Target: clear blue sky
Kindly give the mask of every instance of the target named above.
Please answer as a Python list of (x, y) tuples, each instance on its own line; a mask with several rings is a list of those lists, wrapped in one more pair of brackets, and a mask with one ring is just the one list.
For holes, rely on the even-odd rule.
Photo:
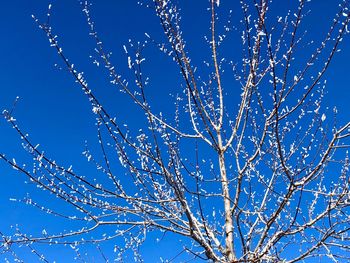
[[(93, 115), (89, 105), (74, 81), (66, 71), (56, 69), (53, 64), (61, 62), (57, 55), (49, 45), (45, 35), (37, 27), (31, 17), (34, 13), (39, 19), (45, 17), (49, 0), (12, 0), (2, 1), (0, 11), (1, 40), (0, 45), (0, 110), (11, 108), (16, 95), (21, 97), (15, 109), (15, 116), (21, 126), (42, 149), (61, 163), (68, 166), (72, 164), (83, 172), (89, 170), (81, 154), (86, 140), (94, 144), (96, 140)], [(89, 55), (93, 55), (93, 43), (88, 36), (88, 30), (78, 2), (70, 0), (53, 1), (52, 25), (55, 33), (59, 35), (59, 40), (70, 60), (81, 70), (85, 72), (91, 87), (103, 102), (109, 106), (112, 112), (118, 113), (121, 119), (137, 127), (134, 110), (124, 98), (116, 93), (109, 84), (103, 69), (97, 69), (91, 65)], [(122, 66), (121, 73), (126, 73), (126, 59), (122, 47), (130, 38), (134, 40), (144, 40), (144, 31), (159, 36), (161, 29), (151, 10), (138, 6), (135, 0), (119, 1), (93, 0), (92, 14), (96, 19), (97, 28), (108, 49), (114, 51), (114, 61)], [(65, 225), (60, 220), (44, 216), (36, 210), (19, 203), (10, 202), (9, 198), (22, 198), (28, 193), (42, 200), (46, 194), (36, 190), (33, 185), (24, 183), (25, 177), (0, 162), (0, 232), (10, 232), (10, 226), (19, 223), (22, 229), (40, 233), (42, 223), (52, 232)], [(327, 94), (325, 102), (331, 109), (335, 104), (338, 108), (340, 123), (350, 115), (349, 101), (350, 97), (349, 71), (350, 49), (342, 44), (343, 53), (338, 53), (326, 77), (328, 81)], [(207, 2), (201, 0), (183, 1), (178, 2), (187, 2), (184, 6), (184, 17), (183, 21), (185, 38), (189, 39), (190, 57), (200, 62), (202, 55), (203, 35), (208, 32), (208, 22), (209, 14), (205, 11)], [(319, 40), (337, 9), (337, 5), (329, 0), (315, 0), (309, 5), (312, 10), (305, 27), (309, 28), (308, 39)], [(9, 156), (15, 156), (18, 162), (29, 159), (21, 149), (20, 141), (15, 133), (4, 120), (0, 120), (0, 152), (5, 153)], [(167, 79), (169, 73), (163, 67), (152, 65), (149, 71), (155, 75), (156, 83), (161, 83)], [(59, 247), (60, 255), (51, 248), (47, 251), (48, 259), (56, 259), (60, 262), (66, 262), (66, 249)], [(162, 247), (164, 255), (175, 255), (172, 246), (176, 246), (176, 240), (167, 240)], [(153, 240), (146, 245), (149, 262), (155, 262), (150, 259), (152, 252), (160, 252)], [(274, 13), (284, 9), (281, 4), (284, 0), (275, 0), (277, 6)], [(234, 59), (234, 50), (226, 47), (225, 55)], [(160, 102), (158, 107), (168, 107)], [(155, 89), (151, 93), (163, 92)], [(221, 0), (223, 8), (226, 0)], [(0, 254), (0, 262), (5, 257)], [(349, 41), (344, 41), (349, 48)]]

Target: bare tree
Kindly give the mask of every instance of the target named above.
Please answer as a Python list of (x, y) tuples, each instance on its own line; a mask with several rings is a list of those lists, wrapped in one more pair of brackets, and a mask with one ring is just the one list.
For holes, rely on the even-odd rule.
[[(50, 6), (47, 22), (34, 18), (40, 29), (44, 31), (63, 63), (86, 96), (96, 117), (97, 133), (100, 150), (92, 152), (87, 148), (84, 153), (88, 161), (96, 165), (96, 171), (84, 175), (60, 165), (36, 146), (17, 123), (10, 110), (5, 110), (2, 114), (23, 140), (24, 149), (35, 159), (32, 170), (1, 153), (0, 158), (26, 176), (40, 188), (77, 210), (72, 214), (47, 208), (30, 199), (24, 201), (50, 214), (62, 217), (80, 227), (73, 231), (33, 236), (17, 230), (13, 237), (2, 232), (1, 249), (16, 258), (15, 246), (27, 246), (43, 260), (48, 261), (36, 249), (38, 244), (70, 244), (79, 256), (78, 247), (87, 243), (98, 244), (123, 237), (126, 246), (117, 248), (115, 260), (122, 260), (124, 251), (132, 250), (136, 261), (143, 261), (139, 249), (149, 232), (154, 231), (160, 235), (167, 233), (183, 241), (183, 251), (191, 259), (218, 262), (306, 262), (315, 258), (337, 262), (350, 261), (350, 215), (349, 164), (347, 139), (350, 135), (350, 122), (340, 125), (336, 123), (336, 110), (331, 114), (321, 107), (326, 82), (324, 76), (348, 30), (350, 15), (347, 0), (341, 3), (328, 32), (320, 43), (305, 43), (302, 23), (308, 9), (306, 0), (296, 1), (296, 9), (280, 16), (270, 10), (271, 0), (240, 1), (241, 24), (234, 25), (229, 17), (226, 26), (218, 22), (219, 0), (209, 2), (209, 30), (205, 40), (210, 49), (210, 61), (198, 66), (191, 60), (181, 28), (179, 8), (170, 0), (154, 0), (144, 5), (153, 9), (160, 22), (165, 38), (161, 41), (146, 33), (147, 41), (140, 43), (130, 43), (124, 47), (129, 68), (135, 77), (133, 83), (120, 75), (118, 67), (114, 65), (97, 32), (87, 2), (81, 3), (91, 35), (96, 42), (97, 59), (94, 63), (105, 67), (109, 80), (141, 110), (145, 123), (139, 130), (130, 130), (102, 104), (88, 84), (88, 80), (66, 57), (49, 22)], [(145, 66), (143, 52), (147, 46), (155, 47), (177, 65), (174, 75), (181, 77), (181, 83), (174, 98), (173, 114), (155, 111), (146, 91), (153, 83), (142, 73)], [(222, 56), (219, 51), (228, 34), (239, 37), (234, 42), (240, 48), (233, 62)], [(107, 226), (111, 231), (91, 239), (96, 231)], [(300, 58), (300, 49), (303, 53), (307, 59)]]

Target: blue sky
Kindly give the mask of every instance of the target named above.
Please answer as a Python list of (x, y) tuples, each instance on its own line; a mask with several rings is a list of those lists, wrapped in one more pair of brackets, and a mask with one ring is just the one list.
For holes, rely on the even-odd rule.
[[(49, 45), (45, 35), (39, 30), (31, 17), (34, 13), (39, 19), (45, 17), (49, 0), (13, 0), (2, 2), (0, 12), (1, 37), (0, 46), (0, 110), (11, 108), (16, 96), (20, 97), (14, 112), (19, 124), (44, 151), (61, 163), (68, 166), (73, 163), (75, 168), (85, 172), (90, 169), (81, 154), (86, 140), (93, 145), (96, 141), (95, 122), (89, 104), (79, 88), (69, 74), (64, 70), (59, 70), (53, 65), (60, 62), (57, 55)], [(137, 112), (132, 105), (112, 88), (103, 69), (94, 67), (89, 56), (94, 54), (92, 41), (88, 36), (88, 30), (77, 0), (52, 1), (53, 7), (51, 20), (53, 28), (70, 60), (85, 74), (92, 88), (105, 104), (124, 121), (137, 128), (138, 123), (136, 117)], [(92, 14), (95, 18), (97, 29), (107, 48), (113, 51), (113, 59), (118, 65), (122, 65), (121, 72), (127, 74), (127, 61), (121, 45), (128, 43), (128, 39), (145, 40), (145, 31), (160, 38), (161, 28), (151, 10), (137, 5), (136, 0), (120, 1), (93, 1)], [(25, 177), (0, 162), (0, 231), (9, 232), (10, 226), (19, 223), (21, 229), (41, 233), (43, 223), (53, 232), (60, 227), (69, 227), (56, 218), (44, 216), (35, 209), (19, 203), (10, 202), (9, 198), (23, 198), (28, 192), (42, 201), (46, 194), (36, 190), (33, 185), (24, 183)], [(345, 40), (342, 46), (343, 52), (337, 54), (326, 77), (328, 81), (327, 94), (324, 103), (331, 108), (336, 105), (338, 109), (340, 122), (347, 120), (350, 112), (349, 100), (350, 96), (349, 71), (350, 49), (345, 47), (350, 42)], [(209, 14), (205, 11), (208, 1), (179, 1), (186, 2), (183, 7), (184, 36), (188, 39), (190, 56), (199, 63), (204, 56), (203, 35), (208, 33), (208, 20)], [(309, 31), (307, 38), (319, 40), (337, 9), (337, 5), (328, 0), (314, 0), (310, 5), (311, 12), (304, 25)], [(31, 161), (22, 150), (19, 138), (4, 120), (0, 120), (0, 152), (5, 153), (9, 156), (15, 156), (18, 161)], [(168, 90), (160, 90), (154, 89), (149, 92), (154, 95), (175, 90), (176, 77), (171, 76), (164, 69), (172, 66), (160, 61), (156, 63), (150, 63), (149, 73), (157, 84), (163, 83), (169, 79), (173, 80), (173, 86), (167, 85)], [(176, 256), (171, 247), (177, 245), (177, 240), (167, 238), (161, 247), (164, 255)], [(158, 252), (160, 247), (152, 240), (144, 246), (150, 258), (153, 251)], [(229, 57), (234, 57), (236, 51), (229, 47), (224, 47), (223, 53)], [(58, 252), (50, 247), (47, 251), (49, 258), (57, 258)], [(167, 104), (160, 100), (155, 102), (155, 106), (167, 111)], [(68, 257), (67, 249), (60, 247), (59, 251), (61, 259)], [(286, 9), (277, 0), (275, 12)], [(155, 62), (159, 56), (150, 49), (149, 54)], [(223, 0), (222, 9), (226, 5)], [(0, 261), (5, 256), (0, 255)]]

